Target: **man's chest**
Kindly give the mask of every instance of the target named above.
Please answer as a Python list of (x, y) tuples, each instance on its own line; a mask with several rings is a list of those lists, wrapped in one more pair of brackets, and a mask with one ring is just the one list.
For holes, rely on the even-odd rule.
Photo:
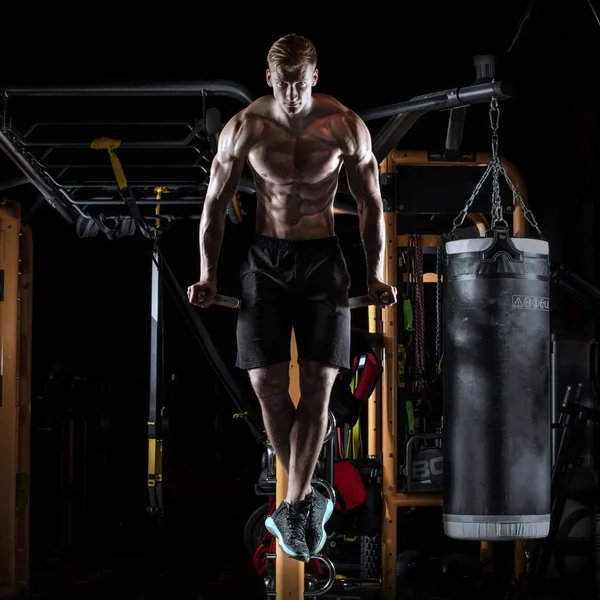
[(289, 182), (291, 180), (309, 182), (318, 182), (339, 169), (341, 154), (339, 146), (332, 137), (318, 131), (312, 130), (306, 133), (294, 136), (286, 132), (277, 131), (261, 140), (254, 146), (249, 155), (249, 162), (258, 175), (266, 180), (281, 183)]

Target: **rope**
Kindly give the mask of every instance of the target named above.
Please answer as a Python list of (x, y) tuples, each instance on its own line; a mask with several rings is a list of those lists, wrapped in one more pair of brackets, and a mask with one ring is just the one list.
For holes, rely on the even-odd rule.
[(436, 336), (435, 340), (436, 362), (436, 371), (440, 369), (441, 351), (441, 314), (442, 310), (441, 289), (441, 249), (438, 245), (436, 249)]
[(424, 303), (423, 264), (423, 238), (422, 234), (415, 234), (414, 238), (415, 246), (414, 256), (415, 298), (414, 316), (415, 332), (414, 367), (413, 392), (422, 392), (426, 389), (425, 374), (425, 307)]

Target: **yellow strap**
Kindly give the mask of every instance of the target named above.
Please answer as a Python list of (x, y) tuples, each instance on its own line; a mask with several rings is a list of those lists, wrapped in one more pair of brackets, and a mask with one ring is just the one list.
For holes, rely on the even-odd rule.
[(154, 190), (156, 197), (156, 199), (159, 203), (162, 198), (162, 194), (167, 193), (169, 193), (169, 189), (165, 186), (158, 186), (154, 188)]
[[(156, 186), (154, 190), (156, 197), (157, 202), (160, 202), (163, 193), (168, 193), (169, 191), (166, 186)], [(157, 204), (155, 208), (155, 213), (158, 217), (155, 219), (155, 227), (159, 229), (161, 225), (159, 216), (160, 212), (160, 204)]]
[(127, 182), (122, 165), (114, 150), (120, 146), (120, 140), (116, 140), (108, 137), (101, 137), (93, 140), (91, 144), (91, 149), (104, 149), (108, 151), (113, 170), (119, 189), (121, 190), (127, 187)]
[(234, 413), (233, 415), (233, 419), (237, 419), (249, 414), (249, 412), (247, 411), (245, 411), (241, 413)]
[(353, 458), (358, 459), (360, 452), (360, 417), (352, 429), (353, 454)]
[[(345, 458), (358, 458), (359, 454), (360, 430), (360, 418), (355, 425), (349, 430), (345, 454)], [(357, 371), (350, 383), (350, 387), (353, 394), (355, 392), (359, 384), (359, 375)]]

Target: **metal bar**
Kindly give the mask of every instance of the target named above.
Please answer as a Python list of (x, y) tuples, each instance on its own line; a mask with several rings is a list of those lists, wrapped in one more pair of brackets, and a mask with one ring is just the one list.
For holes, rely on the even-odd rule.
[(514, 96), (513, 86), (506, 82), (491, 82), (436, 92), (419, 96), (407, 101), (367, 110), (358, 114), (365, 121), (394, 116), (401, 113), (414, 112), (429, 112), (489, 101), (493, 97), (500, 99), (508, 99)]
[[(114, 195), (95, 195), (88, 199), (81, 200), (77, 200), (69, 198), (71, 203), (75, 205), (96, 204), (123, 204), (122, 200), (116, 201)], [(172, 199), (163, 194), (159, 204), (176, 204), (192, 202), (196, 202), (204, 199), (205, 194), (188, 194)], [(252, 194), (256, 191), (252, 180), (244, 177), (240, 179), (238, 186), (238, 190), (248, 194)], [(141, 196), (135, 199), (137, 204), (157, 204), (156, 196)], [(75, 184), (63, 184), (59, 187), (63, 189), (79, 189), (79, 187), (85, 187)], [(143, 186), (141, 183), (137, 185), (128, 185), (128, 187), (134, 188), (147, 187), (151, 185), (156, 185), (156, 181)], [(116, 194), (119, 188), (115, 185), (110, 185), (106, 184), (105, 192), (114, 189)], [(190, 183), (179, 184), (180, 187), (191, 187), (198, 182), (188, 182)], [(353, 206), (346, 206), (342, 201), (342, 205), (350, 211)], [(164, 182), (165, 187), (169, 187), (170, 184)], [(98, 186), (85, 186), (88, 187), (100, 187)], [(205, 188), (208, 186), (204, 185), (201, 187)], [(186, 202), (179, 202), (182, 200)]]
[[(59, 187), (82, 189), (95, 189), (99, 188), (108, 191), (112, 190), (117, 191), (118, 187), (113, 181), (101, 180), (91, 180), (84, 183), (76, 182), (62, 182)], [(196, 188), (198, 184), (197, 180), (184, 181), (180, 180), (176, 181), (161, 180), (161, 186), (167, 187), (170, 191), (185, 188)], [(157, 180), (136, 180), (128, 179), (128, 187), (133, 188), (149, 188), (157, 185)], [(28, 182), (25, 178), (24, 183)]]
[(75, 221), (73, 216), (66, 206), (59, 201), (55, 192), (43, 177), (26, 158), (23, 154), (19, 152), (4, 131), (0, 130), (0, 147), (5, 153), (39, 191), (53, 208), (59, 212), (68, 223), (73, 224)]
[(372, 144), (374, 156), (380, 164), (385, 158), (398, 144), (411, 128), (425, 113), (425, 111), (419, 112), (414, 112), (402, 113), (391, 118), (384, 126), (375, 137)]
[[(199, 162), (203, 157), (201, 154), (194, 162), (186, 164), (171, 164), (165, 163), (155, 164), (147, 163), (123, 165), (129, 169), (203, 169), (206, 167)], [(39, 162), (39, 166), (45, 169), (95, 169), (111, 169), (110, 162), (104, 165), (98, 164), (76, 164), (54, 163), (47, 164)]]
[(161, 295), (160, 274), (156, 262), (161, 260), (156, 247), (154, 247), (151, 269), (150, 312), (150, 345), (149, 394), (147, 431), (148, 441), (148, 463), (147, 486), (148, 486), (150, 518), (160, 517), (160, 508), (158, 492), (160, 469), (159, 456), (161, 436), (159, 418), (160, 420), (161, 382), (161, 349), (162, 343), (160, 322), (161, 314)]
[(141, 127), (156, 126), (160, 127), (164, 126), (177, 127), (183, 126), (193, 130), (192, 125), (185, 121), (99, 121), (44, 121), (33, 123), (23, 135), (28, 138), (37, 128), (50, 127), (63, 127), (76, 126), (87, 127), (108, 126), (112, 127), (121, 126), (137, 126)]
[[(155, 149), (179, 147), (188, 147), (201, 129), (202, 125), (199, 125), (193, 129), (183, 138), (173, 140), (155, 141), (157, 140), (137, 141), (122, 141), (118, 148), (144, 148)], [(41, 141), (29, 141), (26, 136), (22, 136), (12, 128), (11, 132), (24, 147), (49, 147), (54, 149), (61, 148), (81, 148), (90, 149), (90, 141), (82, 142), (64, 142), (43, 140)], [(194, 149), (200, 150), (194, 146)]]
[[(174, 206), (179, 205), (188, 205), (200, 203), (204, 201), (204, 196), (185, 196), (175, 200), (171, 199), (167, 200), (163, 196), (159, 202), (154, 195), (144, 197), (136, 197), (135, 203), (138, 205), (153, 205), (160, 204), (161, 206), (166, 205)], [(78, 206), (107, 205), (119, 205), (124, 206), (123, 200), (110, 196), (93, 196), (89, 199), (81, 200), (73, 200), (72, 203)]]
[(462, 146), (466, 113), (467, 107), (461, 107), (450, 109), (445, 146), (445, 151), (454, 155), (458, 155)]
[(121, 86), (117, 85), (102, 85), (88, 86), (84, 85), (70, 86), (37, 87), (23, 86), (7, 87), (2, 91), (11, 96), (56, 97), (79, 96), (187, 96), (202, 95), (206, 93), (213, 96), (228, 96), (238, 100), (247, 105), (252, 103), (255, 98), (254, 94), (245, 86), (234, 81), (226, 80), (206, 80), (208, 81), (130, 85)]
[(361, 118), (366, 121), (387, 116), (393, 116), (373, 139), (373, 151), (379, 164), (393, 150), (416, 122), (417, 122), (425, 113), (489, 101), (494, 96), (500, 99), (507, 99), (514, 95), (511, 85), (504, 82), (492, 82), (422, 95), (405, 102), (373, 109), (360, 113)]

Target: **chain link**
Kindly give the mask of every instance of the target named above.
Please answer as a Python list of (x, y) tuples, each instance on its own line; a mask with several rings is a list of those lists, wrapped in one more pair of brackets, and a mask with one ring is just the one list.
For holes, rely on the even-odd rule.
[(491, 99), (489, 112), (490, 124), (492, 130), (491, 143), (492, 159), (491, 157), (492, 187), (491, 229), (495, 229), (498, 224), (504, 224), (508, 229), (508, 223), (504, 220), (499, 181), (500, 163), (498, 152), (498, 132), (500, 116), (498, 101), (495, 97)]
[(450, 238), (454, 234), (455, 230), (462, 225), (466, 217), (471, 206), (482, 187), (492, 169), (491, 163), (487, 166), (482, 178), (478, 182), (475, 187), (470, 197), (467, 201), (461, 212), (454, 218), (453, 222), (453, 226), (449, 234)]
[(498, 133), (500, 118), (500, 110), (498, 101), (495, 97), (490, 100), (489, 118), (492, 131), (491, 140), (491, 150), (492, 158), (463, 208), (453, 220), (453, 225), (450, 231), (445, 237), (451, 239), (458, 227), (462, 226), (470, 208), (491, 172), (492, 176), (492, 185), (491, 230), (500, 224), (508, 228), (508, 224), (504, 218), (499, 183), (499, 174), (503, 176), (523, 211), (525, 218), (538, 234), (541, 240), (545, 240), (536, 219), (531, 210), (527, 207), (520, 194), (511, 180), (505, 168), (501, 163), (498, 152), (499, 138)]
[(545, 241), (545, 238), (533, 213), (526, 205), (520, 194), (511, 180), (504, 166), (500, 164), (500, 170), (512, 191), (514, 196), (519, 203), (523, 211), (525, 218), (538, 234), (541, 240)]

